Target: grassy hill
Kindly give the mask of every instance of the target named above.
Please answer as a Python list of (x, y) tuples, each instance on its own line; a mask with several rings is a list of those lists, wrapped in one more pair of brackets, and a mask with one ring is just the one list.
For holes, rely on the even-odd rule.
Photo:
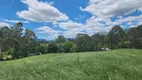
[(118, 50), (107, 51), (101, 52), (92, 52), (80, 53), (74, 54), (76, 53), (60, 54), (49, 54), (40, 56), (36, 56), (12, 61), (0, 62), (0, 80), (142, 80), (142, 50), (130, 49), (120, 49)]

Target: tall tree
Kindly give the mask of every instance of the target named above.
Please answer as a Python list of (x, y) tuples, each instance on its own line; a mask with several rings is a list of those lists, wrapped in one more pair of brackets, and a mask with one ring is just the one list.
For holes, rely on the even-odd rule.
[(137, 26), (137, 30), (138, 40), (138, 48), (142, 49), (142, 25), (138, 25), (140, 26)]
[(67, 40), (66, 39), (63, 35), (59, 35), (57, 39), (56, 40), (57, 43), (63, 43)]
[(0, 28), (0, 60), (4, 59), (2, 57), (3, 54), (1, 53), (9, 49), (10, 47), (10, 42), (9, 38), (10, 34), (10, 29), (9, 28), (5, 26), (5, 27)]
[(77, 51), (81, 52), (85, 51), (89, 51), (90, 47), (91, 43), (90, 45), (91, 40), (90, 36), (89, 36), (86, 34), (77, 34), (75, 41), (75, 42), (77, 46)]
[(0, 45), (2, 49), (2, 51), (4, 51), (8, 50), (11, 46), (10, 44), (11, 44), (9, 39), (11, 34), (10, 31), (11, 30), (7, 27), (2, 27), (0, 30)]
[(23, 24), (20, 22), (17, 23), (13, 25), (15, 26), (12, 26), (11, 31), (12, 29), (11, 36), (11, 37), (15, 45), (14, 46), (14, 53), (12, 55), (14, 59), (16, 58), (20, 58), (21, 57), (20, 52), (21, 54), (21, 41), (22, 39), (21, 38), (23, 29), (22, 28)]
[(130, 42), (130, 47), (133, 48), (138, 48), (138, 38), (137, 31), (137, 27), (134, 27), (129, 29), (127, 34), (128, 38), (128, 39)]
[[(21, 37), (20, 52), (21, 50), (20, 55), (20, 56), (24, 57), (28, 57), (26, 56), (30, 55), (30, 53), (34, 53), (36, 45), (36, 38), (35, 33), (28, 29), (26, 29), (25, 32), (24, 36)], [(35, 54), (36, 54), (36, 53), (35, 52)]]
[(36, 36), (34, 32), (28, 29), (27, 30), (26, 28), (24, 37), (27, 43), (28, 50), (29, 52), (33, 52), (34, 49), (36, 45)]
[(110, 45), (110, 48), (113, 49), (120, 47), (118, 46), (119, 42), (123, 41), (124, 40), (124, 36), (125, 34), (123, 29), (118, 25), (117, 25), (113, 27), (110, 31), (108, 35), (108, 41)]
[(100, 51), (102, 47), (103, 48), (107, 46), (107, 36), (106, 35), (102, 35), (98, 33), (96, 35), (95, 33), (92, 37), (92, 42), (93, 40), (92, 44), (95, 51)]

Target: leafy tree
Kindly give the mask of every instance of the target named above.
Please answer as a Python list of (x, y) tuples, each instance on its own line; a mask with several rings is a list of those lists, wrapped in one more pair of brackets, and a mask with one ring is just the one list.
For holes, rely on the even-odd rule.
[(48, 46), (48, 52), (51, 53), (57, 53), (58, 52), (58, 48), (56, 44), (57, 43), (50, 43)]
[(25, 32), (24, 38), (26, 42), (26, 44), (25, 44), (27, 48), (27, 50), (30, 54), (30, 52), (34, 52), (35, 47), (37, 43), (36, 42), (36, 37), (35, 33), (31, 31), (28, 29), (26, 29)]
[(138, 48), (141, 49), (142, 49), (142, 25), (138, 25), (140, 26), (137, 26), (137, 30), (138, 42)]
[(44, 43), (43, 45), (43, 43), (38, 46), (39, 47), (39, 51), (37, 52), (41, 52), (43, 54), (48, 53), (48, 44)]
[(57, 43), (63, 43), (67, 40), (66, 39), (63, 35), (59, 35), (57, 39), (56, 40)]
[(101, 51), (102, 49), (100, 48), (106, 48), (107, 46), (107, 36), (106, 35), (102, 35), (98, 33), (96, 35), (95, 33), (92, 37), (93, 42), (92, 43), (93, 47), (95, 51)]
[(81, 52), (88, 51), (89, 51), (91, 45), (91, 41), (90, 36), (89, 36), (86, 34), (77, 34), (75, 41), (75, 42), (77, 46), (77, 51)]
[(70, 41), (66, 41), (64, 44), (64, 52), (69, 53), (67, 52), (71, 52), (71, 48), (73, 47), (73, 43)]
[(15, 38), (16, 39), (21, 37), (22, 35), (23, 28), (22, 30), (22, 28), (23, 24), (21, 22), (17, 22), (19, 23), (13, 24), (15, 25), (11, 27), (12, 33), (11, 33), (13, 38)]
[(131, 28), (130, 28), (127, 34), (128, 38), (128, 39), (130, 42), (130, 47), (133, 48), (138, 48), (138, 41), (137, 28), (135, 27)]
[[(3, 52), (7, 52), (5, 51), (10, 50), (8, 49), (12, 47), (12, 43), (10, 37), (11, 33), (9, 32), (11, 32), (10, 28), (5, 26), (5, 27), (0, 28), (0, 43), (1, 55), (2, 55), (3, 55)], [(1, 57), (2, 60), (2, 56)]]
[(136, 27), (133, 27), (129, 29), (127, 34), (128, 40), (130, 43), (130, 48), (133, 48), (142, 49), (142, 34), (141, 36), (142, 32), (142, 25), (140, 25)]
[(2, 51), (4, 51), (8, 50), (11, 46), (11, 42), (9, 38), (10, 38), (10, 33), (11, 35), (10, 30), (8, 27), (2, 27), (0, 30), (0, 45), (2, 49)]
[[(67, 39), (62, 35), (59, 36), (56, 40), (57, 41), (49, 41), (37, 39), (35, 33), (32, 31), (28, 29), (25, 30), (24, 33), (22, 28), (23, 24), (20, 22), (19, 22), (15, 24), (10, 28), (8, 27), (4, 27), (0, 28), (0, 46), (4, 55), (12, 55), (12, 58), (15, 59), (19, 58), (28, 57), (30, 53), (34, 53), (36, 54), (40, 52), (44, 54), (45, 53), (50, 52), (48, 53), (67, 52), (65, 53), (72, 52), (76, 52), (95, 51), (93, 50), (98, 51), (102, 50), (102, 48), (107, 48), (109, 45), (111, 49), (122, 48), (135, 48), (142, 49), (142, 25), (140, 25), (137, 27), (130, 28), (128, 31), (124, 31), (119, 25), (114, 26), (107, 35), (103, 35), (98, 33), (91, 36), (90, 36), (86, 34), (77, 34), (75, 39)], [(2, 53), (0, 57), (2, 60), (2, 55), (3, 55)]]
[(57, 39), (56, 38), (56, 43), (59, 43), (57, 44), (58, 48), (58, 51), (59, 53), (64, 52), (64, 48), (63, 45), (64, 47), (63, 43), (67, 40), (66, 39), (63, 35), (59, 35)]
[(64, 43), (59, 43), (57, 44), (58, 48), (58, 52), (60, 53), (64, 52)]
[(113, 27), (110, 31), (108, 35), (108, 41), (111, 49), (114, 49), (120, 47), (118, 46), (119, 42), (123, 41), (124, 39), (125, 34), (122, 28), (118, 25), (117, 25)]
[(72, 48), (69, 50), (72, 52), (77, 52), (77, 45), (75, 44), (73, 44)]
[(22, 57), (21, 56), (21, 41), (22, 39), (21, 38), (23, 29), (22, 28), (23, 24), (21, 22), (17, 22), (19, 23), (13, 24), (15, 25), (11, 27), (11, 39), (12, 39), (14, 44), (16, 44), (12, 47), (14, 47), (14, 51), (12, 55), (13, 59), (18, 58)]

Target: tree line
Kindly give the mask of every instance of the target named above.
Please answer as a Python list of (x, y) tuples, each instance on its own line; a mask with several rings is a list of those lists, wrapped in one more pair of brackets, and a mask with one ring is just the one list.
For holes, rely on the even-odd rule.
[[(20, 22), (17, 23), (10, 27), (4, 27), (0, 28), (0, 45), (1, 53), (0, 57), (2, 61), (5, 57), (7, 60), (12, 59), (16, 59), (26, 57), (33, 55), (36, 55), (50, 53), (60, 53), (79, 52), (96, 51), (100, 51), (110, 49), (127, 48), (131, 48), (142, 49), (142, 25), (136, 26), (138, 27), (133, 27), (126, 30), (124, 30), (118, 25), (114, 26), (107, 34), (103, 34), (97, 33), (91, 36), (90, 36), (86, 34), (77, 34), (75, 38), (71, 39), (72, 38), (66, 38), (62, 35), (59, 35), (57, 39), (54, 41), (49, 41), (38, 39), (37, 38), (34, 32), (28, 29), (24, 30), (23, 30), (22, 26), (24, 25)], [(12, 57), (7, 57), (10, 56)]]

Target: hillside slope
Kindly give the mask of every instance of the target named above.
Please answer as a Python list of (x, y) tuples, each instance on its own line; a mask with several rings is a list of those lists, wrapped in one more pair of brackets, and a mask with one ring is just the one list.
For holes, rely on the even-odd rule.
[(50, 54), (39, 56), (31, 57), (23, 59), (15, 60), (12, 61), (0, 62), (0, 80), (142, 80), (142, 50), (130, 49), (120, 49), (118, 50), (107, 51), (101, 52), (92, 52), (80, 53), (74, 54), (76, 53), (60, 54)]

